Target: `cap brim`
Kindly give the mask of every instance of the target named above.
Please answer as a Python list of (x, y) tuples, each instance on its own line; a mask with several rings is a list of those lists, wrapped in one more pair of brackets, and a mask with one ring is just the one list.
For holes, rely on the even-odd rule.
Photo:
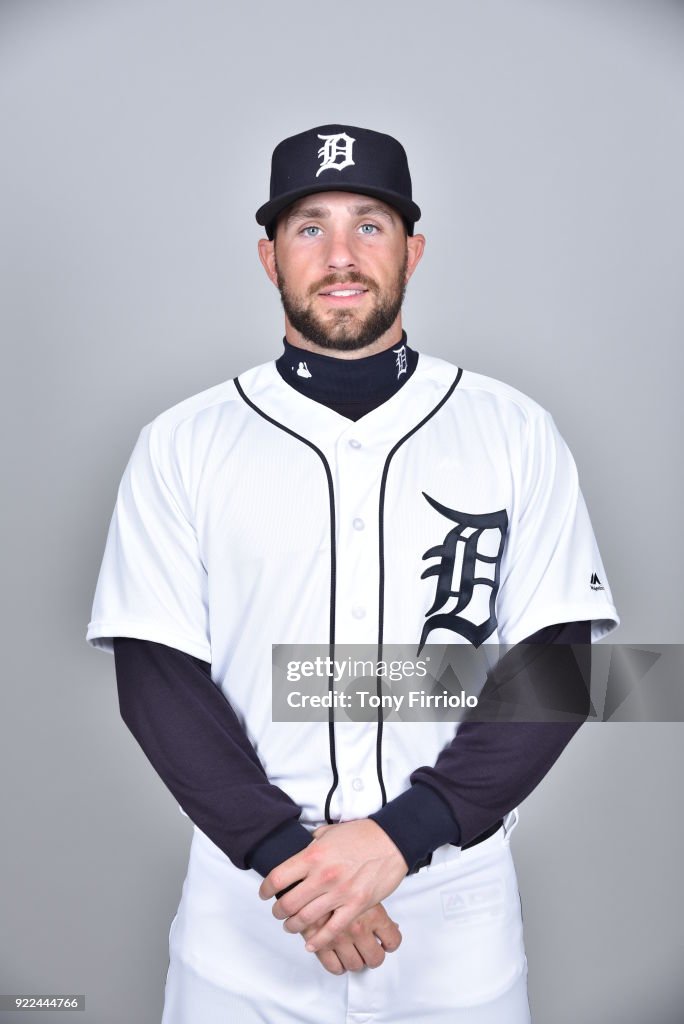
[(399, 211), (404, 218), (411, 224), (420, 219), (421, 211), (418, 205), (404, 196), (385, 189), (349, 183), (334, 183), (329, 182), (312, 185), (283, 194), (261, 206), (256, 213), (257, 224), (267, 227), (275, 221), (279, 213), (298, 199), (310, 194), (320, 192), (341, 191), (371, 196), (382, 200)]

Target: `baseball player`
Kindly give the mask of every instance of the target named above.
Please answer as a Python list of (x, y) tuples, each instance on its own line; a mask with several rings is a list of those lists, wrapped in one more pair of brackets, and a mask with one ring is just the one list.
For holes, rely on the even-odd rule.
[[(338, 721), (281, 723), (271, 719), (272, 644), (375, 644), (471, 644), (543, 644), (550, 650), (598, 640), (619, 624), (571, 454), (547, 411), (517, 390), (411, 347), (401, 321), (404, 293), (425, 246), (404, 148), (387, 134), (335, 123), (281, 141), (273, 152), (269, 200), (256, 213), (267, 237), (259, 240), (259, 256), (284, 305), (285, 331), (282, 355), (166, 409), (142, 428), (119, 486), (87, 632), (88, 643), (114, 653), (122, 717), (194, 826), (187, 877), (170, 933), (163, 1023), (374, 1024), (523, 1024), (530, 1021), (520, 899), (509, 843), (520, 803), (543, 778), (580, 725), (576, 722), (535, 723)], [(564, 671), (563, 686), (582, 691), (581, 672)]]

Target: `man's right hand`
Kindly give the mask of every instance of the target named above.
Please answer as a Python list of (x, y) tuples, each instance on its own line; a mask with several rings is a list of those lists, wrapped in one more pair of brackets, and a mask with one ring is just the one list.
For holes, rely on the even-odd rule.
[[(394, 952), (401, 944), (402, 936), (396, 923), (392, 921), (380, 902), (366, 911), (355, 920), (337, 938), (332, 945), (316, 952), (317, 957), (325, 969), (334, 974), (341, 975), (347, 970), (356, 971), (365, 967), (374, 968), (383, 964), (386, 952)], [(325, 923), (331, 915), (330, 913), (308, 926), (301, 934), (305, 941)]]

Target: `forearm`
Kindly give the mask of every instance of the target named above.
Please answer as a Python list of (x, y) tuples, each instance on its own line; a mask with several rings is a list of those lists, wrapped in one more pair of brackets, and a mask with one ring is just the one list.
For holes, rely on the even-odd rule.
[(590, 623), (584, 622), (547, 627), (525, 640), (525, 644), (557, 645), (555, 650), (548, 649), (533, 671), (522, 669), (517, 680), (514, 672), (501, 686), (493, 673), (490, 687), (501, 701), (509, 699), (514, 707), (516, 689), (533, 677), (538, 684), (562, 688), (564, 702), (575, 709), (573, 720), (557, 722), (475, 721), (463, 720), (452, 742), (441, 752), (433, 766), (421, 766), (410, 775), (411, 788), (370, 816), (390, 835), (411, 867), (440, 845), (449, 842), (464, 846), (495, 824), (527, 797), (549, 771), (579, 728), (588, 711), (586, 681), (583, 673), (566, 645), (590, 643)]
[(300, 807), (281, 789), (270, 783), (255, 751), (231, 705), (211, 679), (211, 665), (186, 653), (154, 642), (118, 636), (113, 640), (120, 714), (154, 768), (190, 819), (240, 868), (253, 867), (262, 875), (312, 842), (310, 834), (299, 822)]

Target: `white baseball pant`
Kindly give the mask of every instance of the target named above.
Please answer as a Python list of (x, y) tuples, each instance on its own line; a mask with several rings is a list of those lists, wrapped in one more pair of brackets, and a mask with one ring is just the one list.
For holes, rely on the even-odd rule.
[(262, 878), (255, 872), (238, 870), (200, 830), (195, 828), (181, 900), (169, 933), (169, 959), (162, 1024), (333, 1024), (530, 1024), (520, 899), (509, 839), (518, 819), (517, 809), (506, 818), (503, 829), (468, 851), (447, 845), (434, 852), (432, 864), (406, 879), (383, 903), (402, 931), (403, 944), (378, 967), (335, 976), (327, 972), (313, 954), (305, 952), (302, 936), (289, 934), (271, 914), (272, 901), (262, 902), (256, 894)]

